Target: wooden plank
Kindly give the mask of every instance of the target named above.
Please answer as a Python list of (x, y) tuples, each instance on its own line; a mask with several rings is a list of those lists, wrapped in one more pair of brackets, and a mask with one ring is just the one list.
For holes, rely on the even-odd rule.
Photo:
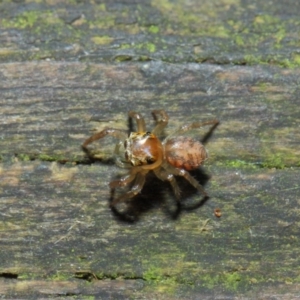
[[(17, 162), (2, 167), (0, 180), (3, 193), (1, 200), (1, 272), (3, 277), (13, 276), (14, 282), (9, 284), (9, 293), (24, 293), (28, 295), (35, 293), (67, 293), (81, 294), (94, 288), (86, 288), (79, 278), (94, 282), (98, 286), (97, 279), (111, 285), (110, 290), (116, 293), (122, 289), (129, 291), (136, 285), (138, 291), (151, 291), (162, 295), (166, 292), (175, 295), (186, 293), (187, 299), (203, 293), (210, 296), (211, 288), (219, 295), (233, 295), (242, 291), (253, 290), (264, 297), (271, 291), (285, 295), (290, 287), (297, 287), (299, 247), (298, 239), (299, 213), (297, 206), (299, 190), (299, 170), (293, 169), (279, 171), (256, 168), (234, 168), (215, 166), (207, 167), (213, 177), (205, 187), (212, 198), (204, 205), (195, 209), (202, 199), (199, 195), (184, 186), (182, 208), (174, 214), (174, 204), (167, 185), (155, 180), (149, 181), (142, 193), (132, 203), (129, 210), (135, 217), (134, 222), (128, 222), (112, 213), (108, 207), (109, 196), (108, 181), (118, 173), (116, 167), (99, 165), (61, 165), (56, 162)], [(54, 286), (45, 281), (31, 290), (32, 282), (29, 278), (46, 278), (54, 281)], [(222, 218), (216, 218), (213, 211), (217, 207), (221, 208)], [(274, 283), (286, 284), (288, 288), (274, 289)], [(2, 282), (1, 294), (6, 294), (8, 287)], [(104, 296), (107, 291), (104, 287), (98, 294)], [(57, 279), (62, 285), (57, 291)], [(23, 287), (19, 290), (21, 282)]]
[[(22, 4), (6, 1), (0, 3), (0, 156), (0, 295), (7, 298), (92, 297), (99, 299), (209, 299), (216, 298), (245, 299), (294, 299), (299, 294), (299, 129), (299, 56), (297, 52), (299, 32), (299, 11), (295, 2), (272, 1), (272, 7), (260, 1), (242, 2), (217, 0), (202, 3), (173, 1), (128, 3), (107, 1), (100, 4), (86, 2), (78, 4), (57, 1), (36, 3), (28, 1)], [(207, 142), (210, 158), (203, 168), (191, 173), (211, 196), (207, 202), (183, 180), (179, 180), (182, 191), (182, 206), (177, 206), (169, 186), (150, 175), (143, 190), (130, 204), (120, 207), (124, 215), (118, 215), (109, 210), (110, 192), (108, 183), (127, 172), (114, 166), (111, 158), (115, 142), (111, 137), (91, 145), (99, 160), (92, 164), (80, 149), (82, 142), (93, 133), (107, 126), (125, 129), (134, 128), (128, 119), (128, 110), (135, 110), (144, 114), (149, 130), (155, 125), (150, 114), (153, 109), (165, 109), (171, 118), (165, 135), (184, 124), (217, 118), (222, 122)], [(188, 135), (201, 139), (208, 130), (204, 128)], [(222, 215), (219, 219), (213, 214), (218, 207)]]
[[(71, 63), (30, 62), (17, 64), (2, 64), (2, 79), (0, 85), (3, 97), (1, 103), (3, 136), (0, 142), (3, 155), (24, 155), (28, 159), (39, 158), (44, 160), (79, 161), (83, 159), (80, 145), (95, 129), (99, 130), (106, 126), (128, 129), (127, 110), (136, 110), (142, 112), (147, 119), (148, 128), (154, 127), (150, 112), (154, 109), (165, 109), (170, 116), (170, 126), (166, 129), (167, 134), (179, 126), (196, 121), (218, 118), (222, 122), (210, 144), (211, 158), (217, 161), (224, 159), (235, 165), (240, 162), (260, 164), (269, 167), (282, 168), (286, 166), (299, 166), (299, 132), (297, 128), (299, 113), (297, 79), (299, 75), (299, 69), (291, 70), (279, 69), (272, 67), (243, 67), (217, 66), (190, 64), (181, 66), (157, 63), (114, 65)], [(103, 151), (108, 154), (112, 151), (108, 149), (108, 142), (104, 141)], [(199, 133), (204, 135), (205, 129)]]
[(274, 0), (271, 5), (264, 1), (250, 1), (224, 0), (202, 1), (200, 6), (197, 0), (187, 1), (142, 1), (136, 2), (104, 0), (100, 2), (90, 1), (73, 2), (69, 1), (28, 1), (20, 6), (18, 2), (6, 0), (0, 3), (1, 14), (0, 25), (0, 62), (41, 60), (107, 62), (120, 62), (153, 60), (180, 63), (195, 62), (200, 63), (246, 65), (264, 64), (298, 68), (300, 64), (298, 55), (300, 26), (299, 21), (299, 4), (292, 0), (282, 1)]

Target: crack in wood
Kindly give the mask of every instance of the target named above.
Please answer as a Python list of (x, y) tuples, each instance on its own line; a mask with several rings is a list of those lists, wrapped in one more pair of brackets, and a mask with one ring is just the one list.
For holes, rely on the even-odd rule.
[(0, 278), (15, 279), (19, 278), (18, 277), (18, 274), (9, 272), (4, 272), (0, 273)]

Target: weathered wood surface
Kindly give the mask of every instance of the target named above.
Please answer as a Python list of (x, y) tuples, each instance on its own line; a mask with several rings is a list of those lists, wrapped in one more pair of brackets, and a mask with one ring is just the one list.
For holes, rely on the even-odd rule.
[[(300, 109), (299, 68), (290, 68), (297, 65), (297, 44), (300, 10), (296, 9), (297, 3), (285, 4), (279, 15), (279, 2), (274, 2), (266, 16), (264, 4), (209, 1), (201, 8), (194, 3), (186, 4), (164, 2), (160, 7), (155, 1), (138, 5), (125, 3), (100, 5), (63, 3), (41, 4), (29, 3), (21, 5), (6, 1), (1, 4), (0, 87), (1, 138), (0, 193), (0, 295), (7, 298), (36, 297), (91, 297), (106, 299), (210, 299), (218, 298), (242, 299), (294, 299), (299, 297), (299, 172), (299, 123)], [(93, 146), (102, 161), (91, 164), (79, 148), (86, 137), (106, 126), (128, 129), (127, 111), (131, 109), (143, 112), (150, 130), (153, 126), (150, 111), (159, 108), (165, 109), (171, 118), (166, 134), (181, 125), (197, 120), (219, 119), (221, 123), (207, 143), (210, 157), (203, 169), (192, 174), (204, 185), (211, 198), (206, 202), (185, 183), (181, 182), (183, 197), (181, 209), (177, 209), (168, 185), (150, 177), (142, 193), (129, 206), (130, 219), (125, 219), (112, 213), (108, 206), (110, 195), (108, 182), (126, 172), (113, 165), (110, 159), (115, 142), (110, 137)], [(181, 10), (191, 14), (191, 19), (175, 19)], [(205, 128), (190, 135), (201, 138), (206, 132)], [(222, 212), (222, 218), (216, 218), (213, 211), (218, 207)], [(257, 58), (251, 67), (248, 59), (250, 54)], [(260, 38), (260, 47), (254, 47), (254, 38)], [(252, 30), (236, 34), (243, 26)], [(117, 63), (125, 58), (136, 62)], [(222, 36), (220, 28), (227, 28), (226, 35)], [(157, 41), (163, 37), (167, 48)], [(136, 47), (138, 39), (144, 46)], [(56, 8), (56, 15), (48, 10)], [(112, 18), (111, 24), (103, 16)], [(239, 44), (241, 36), (246, 44)], [(198, 46), (189, 47), (197, 40)], [(273, 66), (260, 63), (273, 62)], [(35, 61), (42, 58), (50, 58), (44, 61)], [(230, 61), (237, 65), (225, 65)]]

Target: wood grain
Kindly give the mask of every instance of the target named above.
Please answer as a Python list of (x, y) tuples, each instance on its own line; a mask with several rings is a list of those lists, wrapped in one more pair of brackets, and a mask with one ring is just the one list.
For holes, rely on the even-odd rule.
[[(103, 6), (86, 2), (77, 5), (67, 2), (29, 3), (20, 6), (8, 0), (0, 4), (2, 15), (0, 22), (0, 229), (0, 295), (5, 298), (90, 297), (101, 299), (198, 299), (226, 298), (233, 299), (296, 299), (299, 289), (299, 132), (299, 73), (296, 46), (299, 11), (289, 2), (283, 7), (275, 0), (267, 15), (265, 4), (244, 1), (248, 6), (232, 1), (204, 1), (207, 18), (205, 24), (203, 12), (192, 2), (143, 2), (137, 10), (135, 4), (106, 2)], [(149, 130), (155, 125), (150, 112), (155, 109), (166, 109), (170, 119), (165, 136), (183, 124), (217, 118), (221, 123), (206, 141), (209, 158), (204, 167), (191, 173), (203, 186), (210, 196), (207, 202), (183, 180), (178, 179), (182, 192), (181, 206), (177, 206), (170, 187), (150, 174), (142, 193), (126, 206), (119, 207), (124, 214), (118, 215), (109, 209), (111, 193), (107, 184), (127, 172), (113, 164), (112, 156), (115, 140), (109, 137), (92, 145), (92, 150), (99, 159), (92, 163), (81, 150), (80, 146), (87, 137), (106, 126), (127, 130), (135, 128), (128, 118), (128, 110), (135, 110), (144, 114)], [(188, 134), (201, 141), (207, 132), (207, 127)], [(219, 219), (213, 214), (217, 207), (223, 215)], [(191, 19), (184, 17), (189, 10)]]

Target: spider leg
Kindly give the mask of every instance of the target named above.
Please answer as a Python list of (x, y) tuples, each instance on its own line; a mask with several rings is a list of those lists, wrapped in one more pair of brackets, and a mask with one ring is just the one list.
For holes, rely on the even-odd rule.
[[(163, 129), (167, 126), (169, 117), (168, 116), (164, 110), (155, 110), (151, 112), (153, 116), (156, 121), (156, 125), (152, 131), (153, 134), (158, 135), (162, 132)], [(160, 119), (158, 119), (158, 114), (160, 117)]]
[(110, 182), (109, 186), (110, 186), (111, 190), (112, 189), (119, 187), (123, 187), (127, 185), (133, 181), (136, 177), (140, 169), (140, 168), (136, 167), (138, 168), (133, 167), (130, 171), (129, 174), (121, 178), (121, 179)]
[[(127, 135), (122, 130), (111, 128), (104, 128), (102, 131), (98, 132), (91, 136), (87, 139), (85, 141), (82, 145), (82, 149), (87, 155), (90, 159), (93, 159), (94, 158), (92, 153), (90, 151), (87, 146), (93, 142), (102, 138), (108, 135), (110, 135), (123, 141), (127, 138)], [(118, 144), (123, 143), (120, 141), (116, 146), (115, 151), (115, 155), (116, 153), (117, 150), (118, 152), (120, 145)], [(122, 164), (121, 159), (119, 156), (117, 159), (117, 163), (118, 165)], [(120, 160), (120, 164), (118, 163)]]
[(168, 171), (172, 174), (177, 176), (181, 176), (183, 177), (193, 186), (200, 192), (205, 196), (208, 196), (204, 189), (203, 188), (196, 179), (193, 178), (190, 174), (190, 173), (183, 169), (176, 168), (170, 165), (167, 166), (167, 171)]
[(87, 139), (85, 141), (82, 145), (82, 146), (83, 151), (89, 154), (89, 151), (87, 147), (89, 144), (104, 137), (108, 135), (110, 135), (121, 140), (125, 140), (127, 137), (127, 136), (122, 130), (111, 128), (106, 128), (101, 131), (96, 133)]
[[(218, 126), (219, 122), (217, 119), (203, 122), (194, 122), (190, 124), (186, 124), (180, 127), (175, 131), (168, 136), (167, 139), (171, 136), (176, 135), (181, 135), (186, 132), (193, 129), (197, 129), (204, 126), (211, 125), (213, 125), (212, 126), (209, 132), (211, 134), (214, 129)], [(207, 137), (205, 140), (206, 141)]]
[(137, 131), (140, 132), (145, 132), (146, 130), (145, 122), (144, 119), (141, 114), (133, 111), (131, 111), (128, 113), (129, 117), (130, 117), (136, 120), (137, 126)]
[[(130, 176), (125, 177), (124, 181), (126, 182), (125, 185), (126, 185), (135, 179), (135, 181), (132, 187), (128, 192), (113, 200), (110, 204), (111, 207), (115, 207), (116, 204), (120, 202), (126, 201), (132, 198), (138, 194), (142, 189), (145, 183), (145, 175), (148, 173), (146, 172), (137, 172), (139, 173), (128, 175)], [(112, 187), (116, 181), (110, 184), (111, 186)]]
[(171, 185), (175, 195), (177, 201), (179, 200), (181, 191), (180, 190), (180, 189), (173, 174), (171, 173), (166, 172), (164, 169), (160, 168), (153, 170), (155, 174), (160, 180), (164, 181), (168, 181)]

